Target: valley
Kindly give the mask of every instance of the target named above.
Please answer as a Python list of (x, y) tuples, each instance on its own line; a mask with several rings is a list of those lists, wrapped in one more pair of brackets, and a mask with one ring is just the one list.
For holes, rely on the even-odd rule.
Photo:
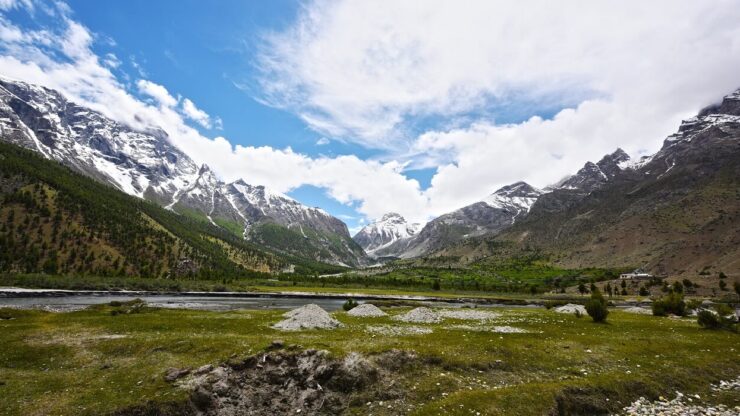
[[(520, 180), (491, 190), (479, 200), (418, 223), (392, 211), (349, 230), (350, 215), (334, 215), (243, 177), (226, 179), (180, 150), (166, 130), (129, 125), (76, 103), (54, 89), (0, 76), (0, 363), (0, 415), (236, 415), (240, 414), (525, 415), (709, 414), (730, 415), (740, 412), (738, 321), (740, 310), (740, 89), (682, 122), (656, 153), (633, 160), (621, 147), (542, 189)], [(330, 196), (346, 209), (362, 209), (347, 190)]]

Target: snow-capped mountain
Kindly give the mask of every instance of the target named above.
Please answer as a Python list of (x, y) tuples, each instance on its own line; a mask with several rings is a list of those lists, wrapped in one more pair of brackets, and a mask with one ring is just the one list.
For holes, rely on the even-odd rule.
[(405, 250), (409, 240), (419, 232), (421, 225), (417, 223), (410, 224), (400, 215), (396, 213), (386, 213), (383, 217), (376, 221), (363, 227), (353, 238), (365, 251), (369, 255), (374, 257), (387, 256), (398, 256)]
[[(616, 163), (618, 169), (606, 170), (601, 162), (597, 164), (603, 181), (590, 192), (562, 187), (541, 196), (525, 218), (492, 239), (518, 247), (535, 248), (544, 253), (559, 256), (558, 262), (565, 267), (574, 267), (639, 265), (656, 274), (694, 277), (710, 265), (713, 270), (737, 270), (740, 256), (740, 195), (740, 90), (728, 95), (719, 103), (706, 108), (693, 117), (682, 122), (677, 132), (668, 136), (657, 154), (634, 161), (625, 160)], [(489, 241), (480, 241), (478, 245), (458, 246), (438, 252), (438, 256), (464, 257), (469, 261), (491, 254)], [(608, 155), (604, 160), (625, 159), (621, 156)], [(594, 184), (593, 180), (582, 180), (580, 184)]]
[[(139, 131), (110, 119), (95, 111), (72, 103), (55, 90), (0, 77), (0, 134), (4, 140), (37, 152), (129, 194), (150, 200), (177, 212), (201, 218), (268, 247), (311, 259), (339, 264), (357, 265), (364, 261), (364, 252), (351, 238), (345, 223), (320, 209), (307, 207), (288, 197), (260, 186), (252, 186), (241, 180), (228, 184), (221, 181), (208, 166), (199, 166), (170, 142), (168, 134), (160, 129)], [(296, 248), (295, 241), (301, 241), (300, 248)]]
[(426, 224), (419, 233), (408, 242), (408, 248), (398, 256), (405, 258), (415, 257), (426, 254), (467, 238), (488, 234), (496, 233), (510, 226), (518, 220), (526, 216), (532, 206), (544, 192), (524, 182), (518, 182), (513, 184), (502, 187), (481, 201), (467, 206), (439, 217)]
[(605, 183), (612, 179), (624, 169), (630, 166), (630, 156), (619, 147), (615, 152), (604, 156), (598, 163), (588, 162), (575, 174), (566, 178), (550, 188), (575, 190), (586, 193), (589, 193), (600, 187)]

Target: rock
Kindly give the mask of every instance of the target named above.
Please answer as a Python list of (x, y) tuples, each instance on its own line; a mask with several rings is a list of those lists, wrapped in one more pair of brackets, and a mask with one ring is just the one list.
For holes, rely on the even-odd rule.
[(204, 365), (195, 370), (194, 373), (196, 375), (202, 375), (211, 372), (213, 369), (213, 365), (209, 364), (205, 364), (207, 365)]
[(587, 311), (583, 305), (569, 303), (565, 305), (554, 308), (554, 311), (558, 313), (570, 314), (583, 315), (587, 315)]
[(191, 394), (190, 399), (195, 406), (200, 410), (204, 410), (209, 408), (213, 402), (212, 394), (202, 386), (198, 386)]
[(191, 372), (191, 368), (170, 368), (167, 369), (164, 377), (165, 381), (169, 382), (173, 382), (178, 379), (187, 375)]
[(269, 350), (273, 350), (280, 349), (284, 348), (284, 341), (280, 340), (273, 340), (268, 348)]
[(371, 399), (400, 397), (400, 391), (393, 381), (398, 375), (392, 373), (400, 370), (417, 357), (413, 354), (397, 350), (367, 357), (357, 353), (350, 353), (342, 359), (332, 358), (327, 351), (308, 350), (298, 351), (281, 349), (248, 357), (243, 361), (256, 364), (237, 370), (221, 365), (204, 375), (194, 377), (181, 386), (190, 390), (190, 401), (203, 415), (216, 416), (247, 414), (257, 416), (295, 413), (298, 408), (302, 414), (341, 414), (348, 408), (351, 401), (359, 394)]

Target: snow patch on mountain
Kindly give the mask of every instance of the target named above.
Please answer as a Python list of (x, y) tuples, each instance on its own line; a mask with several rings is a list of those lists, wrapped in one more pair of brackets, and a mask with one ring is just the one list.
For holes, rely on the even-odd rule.
[(418, 233), (421, 228), (421, 224), (415, 223), (409, 223), (400, 214), (394, 213), (387, 213), (381, 218), (372, 223), (367, 225), (360, 230), (353, 238), (365, 251), (368, 255), (374, 255), (380, 251), (384, 250), (401, 241), (410, 239)]

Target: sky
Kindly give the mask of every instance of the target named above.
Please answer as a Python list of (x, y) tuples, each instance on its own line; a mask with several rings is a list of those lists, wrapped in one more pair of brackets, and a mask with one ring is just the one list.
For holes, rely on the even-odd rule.
[(352, 232), (387, 212), (396, 212), (417, 223), (483, 199), (500, 187), (521, 180), (543, 188), (619, 147), (635, 158), (655, 152), (683, 120), (740, 86), (740, 0), (574, 1), (407, 0), (267, 1), (120, 0), (101, 2), (85, 0), (0, 0), (0, 74), (57, 89), (71, 99), (136, 128), (159, 126), (168, 132), (172, 142), (198, 162), (207, 164), (225, 181), (239, 179), (284, 193), (308, 205), (320, 207), (345, 221)]

